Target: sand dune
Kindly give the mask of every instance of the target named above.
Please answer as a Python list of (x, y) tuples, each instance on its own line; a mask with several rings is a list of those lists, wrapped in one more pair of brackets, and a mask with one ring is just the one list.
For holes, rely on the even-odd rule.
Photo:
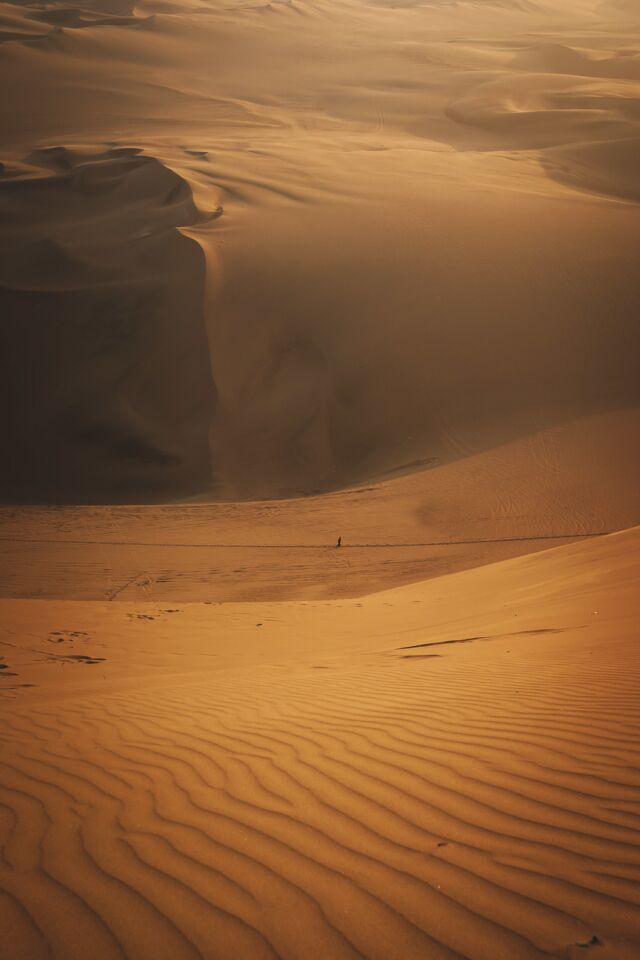
[(122, 26), (135, 26), (151, 18), (134, 15), (134, 3), (127, 0), (89, 0), (85, 2), (51, 5), (44, 2), (25, 2), (14, 1), (0, 4), (0, 43), (12, 41), (25, 43), (41, 41), (64, 29), (93, 27), (109, 25)]
[[(67, 507), (0, 510), (0, 596), (19, 597), (177, 601), (318, 598), (347, 597), (417, 581), (527, 553), (577, 537), (588, 537), (632, 525), (639, 519), (637, 437), (640, 426), (637, 411), (614, 411), (533, 435), (483, 454), (461, 456), (449, 464), (434, 464), (418, 473), (413, 465), (383, 481), (328, 495), (287, 500), (115, 507)], [(333, 549), (338, 535), (342, 535), (344, 550)]]
[[(451, 434), (474, 454), (581, 417), (637, 406), (638, 294), (633, 251), (640, 241), (637, 215), (640, 64), (632, 5), (589, 2), (362, 4), (332, 1), (234, 5), (97, 0), (82, 5), (5, 4), (9, 32), (0, 61), (0, 83), (16, 93), (2, 114), (4, 173), (0, 179), (0, 203), (9, 222), (1, 243), (9, 264), (2, 277), (3, 343), (21, 365), (24, 336), (33, 341), (35, 387), (11, 379), (2, 403), (13, 452), (3, 498), (106, 501), (164, 499), (196, 492), (218, 499), (290, 496), (360, 483), (408, 463), (449, 462), (458, 456)], [(104, 394), (118, 390), (123, 367), (94, 348), (122, 314), (138, 316), (123, 410), (105, 410)], [(74, 315), (79, 308), (92, 334), (79, 354)], [(115, 167), (114, 189), (101, 194), (86, 184)], [(44, 373), (49, 349), (66, 358), (54, 380)], [(177, 350), (194, 374), (186, 384), (169, 358)], [(18, 21), (41, 39), (24, 43), (12, 24)], [(50, 276), (60, 271), (70, 289), (57, 290)], [(119, 29), (120, 19), (137, 21), (139, 29)], [(104, 238), (84, 252), (88, 234)]]
[(621, 141), (608, 141), (556, 148), (546, 151), (544, 159), (545, 166), (550, 175), (572, 185), (613, 196), (640, 201), (640, 178), (638, 174), (640, 158), (640, 138)]
[(202, 315), (203, 259), (198, 246), (175, 229), (200, 218), (187, 183), (154, 158), (139, 155), (139, 151), (114, 148), (97, 155), (81, 148), (52, 147), (33, 151), (22, 166), (10, 168), (0, 183), (3, 318), (1, 329), (3, 353), (0, 393), (4, 431), (9, 451), (1, 482), (4, 495), (28, 500), (46, 490), (50, 497), (77, 500), (125, 494), (189, 493), (201, 486), (210, 474), (207, 439), (208, 408), (215, 400), (206, 355), (206, 340)]
[(635, 0), (4, 0), (0, 13), (0, 421), (3, 455), (0, 489), (0, 960), (356, 960), (634, 960), (640, 955), (637, 592), (640, 527), (639, 461), (640, 35)]
[(1, 865), (4, 957), (84, 958), (88, 944), (98, 957), (209, 958), (304, 957), (312, 951), (325, 957), (417, 958), (574, 958), (590, 953), (615, 960), (632, 960), (640, 943), (638, 896), (637, 667), (638, 534), (636, 530), (381, 594), (325, 604), (154, 605), (3, 600), (5, 697), (14, 697), (2, 720), (5, 747), (1, 767), (4, 855)]
[(524, 49), (513, 58), (512, 65), (529, 72), (538, 73), (565, 74), (574, 76), (597, 77), (635, 81), (640, 81), (640, 57), (637, 51), (632, 48), (620, 51), (610, 51), (565, 45), (558, 43), (546, 43)]

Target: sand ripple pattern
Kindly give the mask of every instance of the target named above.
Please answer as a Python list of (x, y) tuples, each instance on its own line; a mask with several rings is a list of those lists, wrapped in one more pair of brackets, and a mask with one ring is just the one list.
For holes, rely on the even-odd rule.
[(0, 949), (3, 958), (84, 960), (88, 951), (101, 960), (211, 960), (321, 957), (420, 960), (532, 960), (590, 955), (621, 960), (635, 956), (640, 942), (640, 725), (637, 718), (637, 658), (616, 654), (615, 663), (566, 652), (543, 664), (532, 646), (497, 667), (493, 659), (465, 660), (470, 646), (445, 645), (427, 657), (418, 649), (382, 651), (378, 661), (338, 668), (272, 665), (222, 676), (50, 705), (18, 706), (2, 718), (0, 903), (5, 934)]

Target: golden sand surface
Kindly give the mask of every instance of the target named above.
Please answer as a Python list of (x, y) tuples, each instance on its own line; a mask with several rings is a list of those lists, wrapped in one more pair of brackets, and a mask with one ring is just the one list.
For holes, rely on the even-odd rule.
[(1, 600), (4, 705), (0, 797), (3, 958), (87, 957), (168, 960), (191, 958), (470, 958), (481, 960), (596, 957), (633, 960), (640, 946), (638, 607), (639, 531), (635, 529), (351, 600), (162, 605), (157, 603)]
[(15, 0), (0, 7), (0, 960), (636, 960), (640, 955), (639, 599), (640, 353), (640, 25), (636, 0)]

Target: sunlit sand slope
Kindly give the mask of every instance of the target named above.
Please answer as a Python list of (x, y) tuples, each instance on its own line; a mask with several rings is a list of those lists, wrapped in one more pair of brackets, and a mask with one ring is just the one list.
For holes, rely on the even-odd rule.
[[(493, 450), (459, 459), (334, 494), (286, 500), (156, 505), (0, 509), (0, 596), (151, 601), (246, 600), (352, 597), (540, 550), (579, 537), (592, 537), (636, 524), (640, 518), (640, 497), (636, 479), (640, 472), (640, 414), (634, 410), (613, 412), (543, 431)], [(342, 536), (342, 549), (334, 549), (338, 536)]]
[(535, 960), (589, 956), (631, 960), (640, 950), (640, 809), (637, 645), (639, 533), (635, 530), (360, 599), (319, 604), (148, 605), (124, 603), (3, 601), (3, 743), (0, 806), (3, 960), (84, 959), (186, 960), (325, 957), (385, 960)]

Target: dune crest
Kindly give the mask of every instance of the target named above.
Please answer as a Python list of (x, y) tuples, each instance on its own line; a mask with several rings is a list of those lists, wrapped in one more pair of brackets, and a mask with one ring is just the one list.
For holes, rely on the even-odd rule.
[(102, 26), (136, 26), (152, 19), (152, 16), (139, 16), (135, 14), (135, 0), (69, 0), (69, 2), (52, 4), (42, 0), (7, 0), (0, 7), (0, 43), (12, 41), (25, 43), (41, 41), (64, 29), (75, 29)]

